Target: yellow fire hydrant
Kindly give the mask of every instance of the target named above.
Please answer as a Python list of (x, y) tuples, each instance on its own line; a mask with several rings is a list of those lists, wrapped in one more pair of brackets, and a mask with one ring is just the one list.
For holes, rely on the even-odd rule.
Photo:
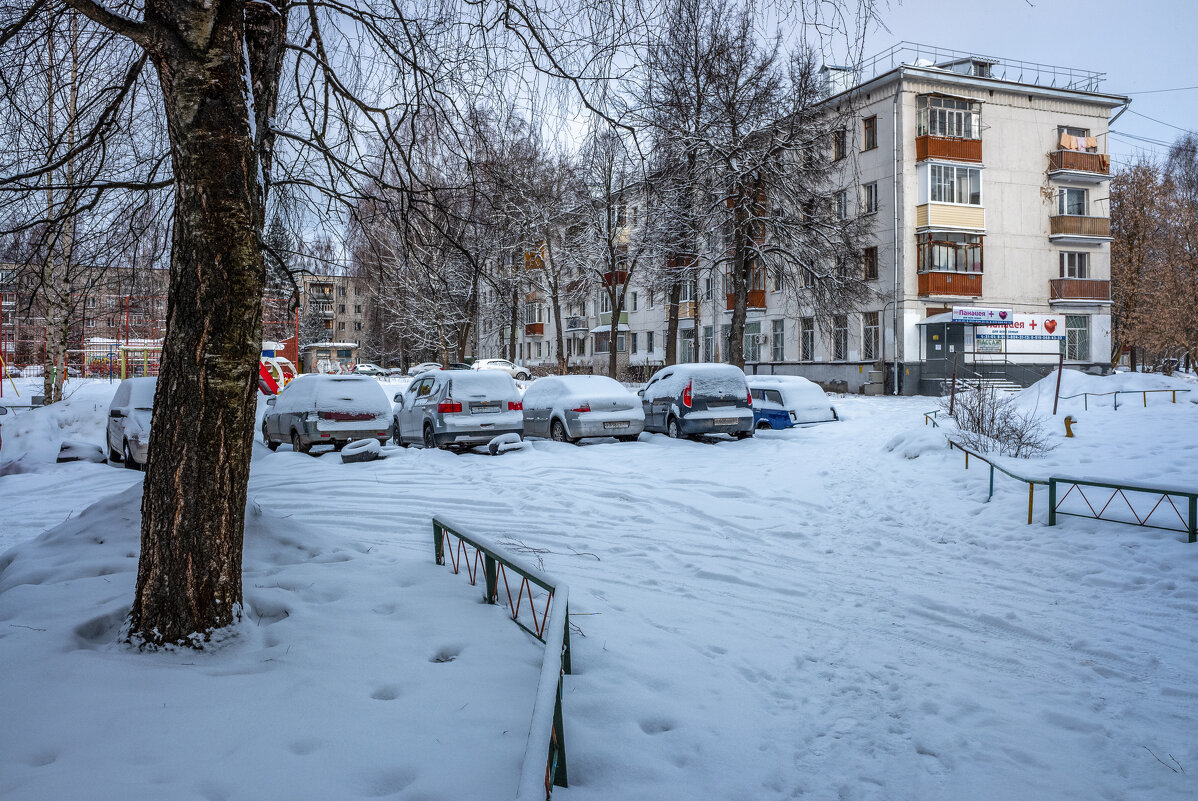
[(1073, 438), (1074, 434), (1071, 426), (1077, 422), (1075, 418), (1071, 415), (1064, 418), (1064, 423), (1066, 431), (1066, 438)]

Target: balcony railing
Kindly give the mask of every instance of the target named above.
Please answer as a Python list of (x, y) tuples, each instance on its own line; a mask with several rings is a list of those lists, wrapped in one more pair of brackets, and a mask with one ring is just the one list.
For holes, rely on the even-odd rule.
[(1050, 236), (1110, 238), (1110, 218), (1073, 215), (1058, 215), (1050, 217)]
[(1092, 301), (1105, 302), (1110, 301), (1110, 280), (1089, 279), (1059, 278), (1050, 280), (1050, 301)]
[(543, 336), (544, 332), (544, 323), (529, 323), (525, 325), (525, 336)]
[[(747, 295), (746, 309), (764, 309), (766, 306), (766, 294), (765, 290), (748, 290)], [(726, 298), (726, 309), (730, 311), (734, 309), (735, 303), (735, 293), (727, 293)]]
[(932, 272), (918, 273), (918, 295), (922, 297), (935, 296), (982, 297), (982, 273)]
[(916, 147), (917, 161), (922, 161), (934, 158), (958, 161), (978, 163), (982, 162), (982, 143), (980, 139), (967, 139), (924, 135), (916, 137)]
[(623, 270), (611, 271), (603, 273), (603, 286), (622, 285), (627, 283), (628, 276), (628, 272)]
[(588, 328), (587, 323), (585, 318), (578, 316), (570, 316), (566, 318), (565, 331), (574, 331)]
[(1110, 158), (1108, 154), (1092, 153), (1069, 150), (1057, 150), (1049, 153), (1050, 164), (1049, 172), (1063, 171), (1083, 172), (1108, 175), (1110, 166)]

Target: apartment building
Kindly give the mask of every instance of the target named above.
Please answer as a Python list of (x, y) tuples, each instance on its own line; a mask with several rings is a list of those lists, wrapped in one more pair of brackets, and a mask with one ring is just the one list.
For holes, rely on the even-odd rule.
[(364, 285), (354, 277), (342, 275), (322, 275), (302, 274), (300, 278), (300, 297), (299, 312), (301, 345), (313, 341), (351, 341), (360, 343), (366, 326), (368, 293)]
[[(840, 175), (839, 213), (868, 217), (870, 234), (855, 269), (871, 289), (869, 301), (844, 314), (822, 315), (788, 297), (781, 278), (759, 269), (752, 278), (744, 349), (748, 372), (800, 374), (839, 391), (894, 392), (895, 376), (902, 394), (938, 394), (951, 372), (1030, 383), (1063, 360), (1074, 368), (1101, 368), (1110, 362), (1110, 251), (1108, 125), (1128, 98), (1099, 91), (1103, 74), (903, 44), (853, 69), (824, 67), (829, 90), (826, 108), (845, 124), (829, 144)], [(599, 279), (555, 321), (542, 295), (528, 293), (514, 357), (532, 368), (556, 366), (556, 326), (562, 326), (571, 368), (606, 373), (610, 347), (618, 350), (620, 371), (645, 372), (663, 364), (667, 311), (663, 297), (634, 278), (625, 288), (625, 310), (614, 323)], [(698, 292), (683, 288), (677, 361), (726, 361), (732, 299), (720, 273), (699, 273)], [(480, 331), (481, 355), (502, 354), (508, 328), (499, 326), (490, 340), (484, 337)], [(618, 272), (601, 276), (603, 282), (628, 280)]]

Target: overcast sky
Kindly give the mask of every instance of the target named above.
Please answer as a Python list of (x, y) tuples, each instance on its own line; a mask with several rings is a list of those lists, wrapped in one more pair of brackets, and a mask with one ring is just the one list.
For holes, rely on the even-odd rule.
[[(1132, 104), (1113, 126), (1109, 148), (1118, 166), (1141, 151), (1160, 156), (1183, 130), (1198, 131), (1198, 0), (988, 0), (984, 2), (953, 0), (892, 0), (880, 10), (886, 29), (872, 31), (864, 51), (870, 56), (905, 41), (1005, 58), (1107, 73), (1100, 90), (1132, 97)], [(1189, 87), (1186, 91), (1159, 91)], [(1129, 137), (1142, 137), (1153, 141), (1139, 141)]]

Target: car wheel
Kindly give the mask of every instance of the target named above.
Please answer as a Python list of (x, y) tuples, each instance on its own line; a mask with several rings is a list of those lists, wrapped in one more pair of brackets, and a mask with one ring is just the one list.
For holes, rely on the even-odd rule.
[(308, 453), (310, 449), (310, 446), (305, 446), (302, 442), (299, 432), (297, 430), (293, 430), (291, 436), (291, 442), (293, 451), (300, 453)]
[(738, 440), (741, 440), (753, 437), (754, 433), (751, 429), (750, 431), (743, 431), (733, 432), (733, 437)]
[(569, 436), (562, 421), (555, 418), (551, 424), (550, 434), (552, 440), (556, 442), (571, 443), (576, 441)]
[(525, 372), (519, 372), (515, 377), (516, 380), (527, 381), (530, 379), (530, 375)]
[(432, 425), (426, 424), (423, 431), (423, 446), (428, 449), (436, 449), (437, 446)]
[(123, 443), (123, 466), (128, 469), (140, 470), (140, 465), (133, 459), (127, 440)]
[(272, 441), (267, 433), (265, 422), (264, 421), (262, 431), (263, 439), (267, 447), (272, 451), (276, 451), (280, 443)]
[(679, 439), (684, 438), (677, 417), (671, 416), (668, 421), (667, 426), (667, 435), (671, 438)]
[(759, 430), (772, 430), (772, 426), (767, 420), (762, 420), (757, 424), (756, 428)]
[(621, 442), (634, 442), (639, 439), (639, 435), (617, 435), (617, 440)]
[(122, 453), (112, 448), (110, 442), (109, 444), (106, 439), (106, 444), (108, 451), (108, 461), (111, 463), (117, 463), (122, 461)]

